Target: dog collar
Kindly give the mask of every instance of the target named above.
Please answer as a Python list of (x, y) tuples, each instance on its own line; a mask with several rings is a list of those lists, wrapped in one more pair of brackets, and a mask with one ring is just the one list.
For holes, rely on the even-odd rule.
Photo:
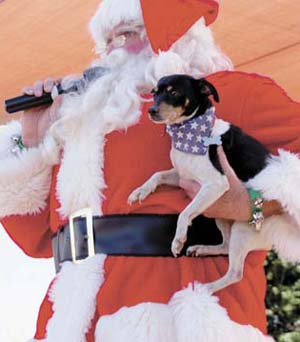
[(187, 153), (198, 155), (204, 155), (207, 153), (209, 145), (215, 144), (220, 145), (220, 137), (211, 137), (212, 131), (216, 117), (215, 116), (215, 111), (214, 107), (211, 107), (202, 115), (183, 123), (179, 124), (167, 125), (167, 133), (171, 136), (172, 142), (173, 147), (178, 150)]

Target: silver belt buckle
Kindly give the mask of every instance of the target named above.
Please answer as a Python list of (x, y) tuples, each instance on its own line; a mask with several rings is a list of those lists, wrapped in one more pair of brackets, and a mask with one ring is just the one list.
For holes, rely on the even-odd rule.
[(87, 245), (88, 249), (88, 257), (91, 257), (95, 255), (94, 239), (93, 226), (93, 214), (92, 209), (88, 207), (89, 208), (84, 208), (73, 213), (69, 218), (69, 223), (70, 241), (71, 253), (72, 261), (75, 263), (79, 263), (85, 260), (86, 259), (78, 259), (77, 261), (76, 254), (75, 234), (74, 231), (74, 219), (77, 218), (85, 218), (86, 220)]

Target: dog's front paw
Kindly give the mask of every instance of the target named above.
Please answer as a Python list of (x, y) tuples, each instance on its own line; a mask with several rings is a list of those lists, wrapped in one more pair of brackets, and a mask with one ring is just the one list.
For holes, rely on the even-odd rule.
[(187, 256), (196, 257), (211, 255), (211, 246), (199, 245), (193, 245), (195, 246), (191, 246), (187, 249), (186, 254)]
[(188, 248), (187, 247), (186, 255), (192, 257), (197, 257), (201, 254), (199, 254), (199, 249), (197, 245), (196, 246), (192, 246)]
[(128, 198), (128, 202), (130, 205), (135, 202), (138, 201), (141, 203), (152, 191), (150, 190), (152, 189), (142, 186), (136, 189), (130, 194)]
[(173, 257), (178, 257), (185, 243), (186, 239), (182, 239), (178, 238), (175, 237), (172, 242), (171, 250), (173, 255), (175, 256)]
[(179, 216), (177, 224), (176, 233), (172, 243), (171, 249), (174, 256), (175, 257), (177, 257), (180, 253), (187, 239), (187, 233), (190, 222), (187, 215), (183, 212)]

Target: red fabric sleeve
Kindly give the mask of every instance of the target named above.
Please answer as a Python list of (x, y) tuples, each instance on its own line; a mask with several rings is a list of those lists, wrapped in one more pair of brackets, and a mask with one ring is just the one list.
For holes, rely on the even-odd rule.
[(242, 111), (242, 127), (247, 133), (255, 137), (265, 145), (272, 153), (277, 154), (278, 147), (296, 153), (300, 153), (300, 103), (292, 100), (283, 89), (270, 78), (262, 77), (257, 75), (253, 77), (253, 84), (250, 89), (249, 94)]
[(6, 217), (1, 220), (1, 223), (9, 235), (12, 239), (24, 252), (26, 254), (32, 257), (39, 258), (47, 258), (52, 256), (51, 239), (52, 233), (49, 227), (49, 205), (46, 209), (39, 214), (33, 215), (26, 215), (22, 216), (16, 215)]

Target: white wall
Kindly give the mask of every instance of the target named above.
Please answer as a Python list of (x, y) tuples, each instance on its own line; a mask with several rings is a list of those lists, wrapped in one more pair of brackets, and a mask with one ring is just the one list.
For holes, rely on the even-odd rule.
[(34, 259), (27, 256), (18, 248), (8, 236), (0, 224), (0, 342), (24, 342), (33, 337), (38, 310), (49, 284), (55, 273), (53, 259)]

